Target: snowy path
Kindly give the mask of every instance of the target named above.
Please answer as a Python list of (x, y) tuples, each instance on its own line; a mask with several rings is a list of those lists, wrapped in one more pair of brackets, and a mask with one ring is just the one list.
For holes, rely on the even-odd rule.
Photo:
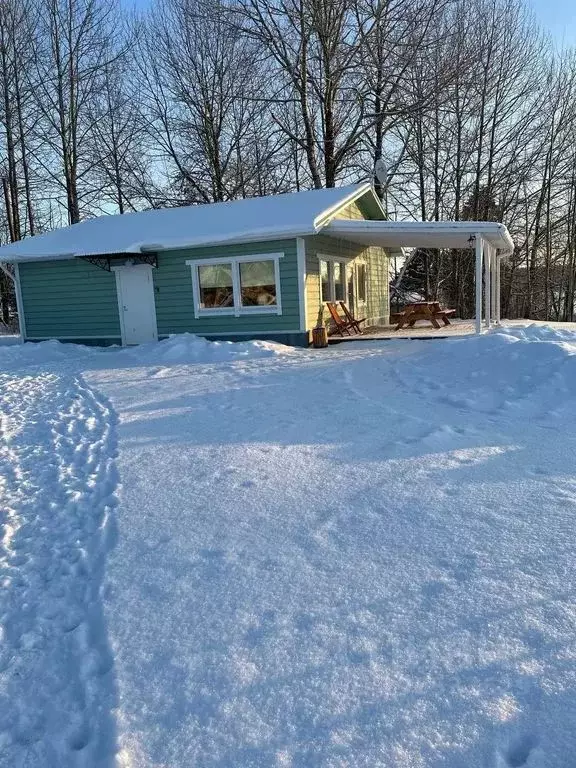
[(114, 696), (111, 653), (106, 636), (100, 590), (106, 553), (112, 542), (112, 511), (115, 505), (114, 420), (108, 405), (76, 376), (38, 373), (17, 375), (0, 374), (0, 496), (4, 515), (0, 548), (0, 615), (2, 626), (0, 653), (0, 764), (12, 768), (112, 765), (115, 745), (114, 722), (111, 713)]
[[(118, 768), (244, 767), (571, 768), (576, 747), (576, 333), (535, 327), (459, 341), (345, 345), (322, 352), (198, 346), (168, 342), (137, 352), (63, 351), (55, 346), (45, 372), (21, 377), (6, 402), (15, 412), (5, 456), (10, 518), (5, 530), (6, 571), (41, 578), (44, 570), (17, 560), (27, 495), (21, 477), (44, 466), (47, 480), (29, 480), (62, 497), (57, 516), (58, 534), (48, 538), (45, 555), (55, 569), (80, 550), (90, 596), (75, 597), (76, 580), (58, 577), (71, 596), (61, 602), (84, 611), (84, 622), (64, 633), (58, 619), (43, 619), (39, 607), (28, 612), (13, 585), (3, 624), (8, 638), (12, 619), (20, 642), (3, 674), (24, 712), (30, 699), (44, 715), (26, 754), (13, 724), (0, 724), (11, 746), (0, 741), (0, 765), (106, 766), (116, 738)], [(78, 690), (89, 729), (85, 748), (73, 750), (67, 728)], [(118, 537), (113, 550), (109, 526), (99, 527), (101, 514), (114, 506), (115, 470), (119, 475)], [(83, 526), (71, 536), (65, 503), (84, 505)], [(22, 636), (46, 637), (45, 654), (30, 654)], [(62, 703), (47, 710), (43, 692), (57, 686)], [(62, 751), (42, 763), (38, 744)], [(106, 482), (92, 484), (94, 457)], [(79, 439), (85, 446), (75, 465), (70, 452)], [(38, 693), (28, 688), (33, 661)], [(14, 677), (10, 670), (20, 663), (27, 674)], [(77, 435), (62, 441), (68, 432), (57, 412)], [(43, 546), (35, 530), (31, 552)], [(49, 643), (59, 633), (71, 644)], [(67, 495), (79, 483), (82, 499)], [(51, 439), (61, 458), (50, 458)], [(120, 452), (113, 463), (115, 432)], [(45, 446), (35, 458), (30, 445)]]

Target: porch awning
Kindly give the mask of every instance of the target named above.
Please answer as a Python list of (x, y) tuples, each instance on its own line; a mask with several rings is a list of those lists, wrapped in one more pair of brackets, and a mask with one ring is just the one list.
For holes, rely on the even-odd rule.
[(495, 222), (450, 221), (434, 222), (416, 222), (345, 220), (333, 220), (322, 232), (358, 243), (392, 249), (397, 249), (402, 247), (471, 249), (475, 248), (475, 236), (479, 235), (490, 246), (498, 251), (500, 256), (510, 255), (514, 247), (513, 241), (505, 225)]

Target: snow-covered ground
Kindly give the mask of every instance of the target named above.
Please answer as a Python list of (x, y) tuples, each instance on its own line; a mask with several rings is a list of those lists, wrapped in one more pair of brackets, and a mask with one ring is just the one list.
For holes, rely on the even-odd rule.
[(212, 344), (187, 336), (132, 350), (101, 350), (48, 343), (0, 348), (0, 496), (4, 515), (0, 556), (0, 765), (12, 768), (242, 766), (383, 766), (397, 768), (561, 768), (575, 765), (576, 743), (576, 333), (541, 326), (513, 327), (479, 337), (437, 341), (358, 342), (320, 351), (297, 350), (266, 343)]
[(19, 335), (10, 333), (5, 333), (3, 328), (0, 327), (0, 346), (5, 346), (17, 344), (21, 343), (21, 338)]

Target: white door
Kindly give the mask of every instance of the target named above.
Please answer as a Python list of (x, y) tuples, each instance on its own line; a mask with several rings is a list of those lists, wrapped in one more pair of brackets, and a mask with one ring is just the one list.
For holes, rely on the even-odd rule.
[(157, 328), (152, 271), (152, 267), (148, 265), (135, 265), (115, 268), (122, 337), (122, 344), (127, 345), (133, 345), (157, 340)]

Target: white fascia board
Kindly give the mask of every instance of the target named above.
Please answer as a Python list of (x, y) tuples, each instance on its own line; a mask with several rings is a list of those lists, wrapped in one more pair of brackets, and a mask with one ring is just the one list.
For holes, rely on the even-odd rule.
[(365, 182), (356, 189), (344, 197), (337, 203), (324, 210), (324, 211), (315, 218), (313, 223), (316, 233), (328, 224), (333, 216), (340, 210), (353, 202), (368, 192), (372, 190), (372, 186), (370, 182)]
[(375, 189), (373, 184), (370, 184), (370, 190), (374, 199), (378, 206), (383, 216), (383, 220), (387, 221), (389, 218), (380, 198), (376, 193)]
[[(440, 222), (401, 222), (358, 220), (336, 220), (327, 225), (326, 231), (351, 237), (356, 233), (365, 237), (371, 233), (380, 238), (378, 245), (385, 248), (398, 247), (426, 247), (424, 242), (415, 243), (417, 239), (426, 237), (445, 238), (442, 242), (435, 242), (429, 247), (461, 248), (466, 247), (474, 248), (473, 241), (467, 240), (472, 245), (464, 246), (461, 240), (462, 236), (468, 235), (473, 236), (480, 235), (500, 251), (501, 257), (513, 253), (514, 243), (505, 225), (495, 222), (444, 221)], [(456, 238), (460, 237), (460, 242), (451, 241), (450, 235)], [(385, 242), (388, 235), (389, 243)]]

